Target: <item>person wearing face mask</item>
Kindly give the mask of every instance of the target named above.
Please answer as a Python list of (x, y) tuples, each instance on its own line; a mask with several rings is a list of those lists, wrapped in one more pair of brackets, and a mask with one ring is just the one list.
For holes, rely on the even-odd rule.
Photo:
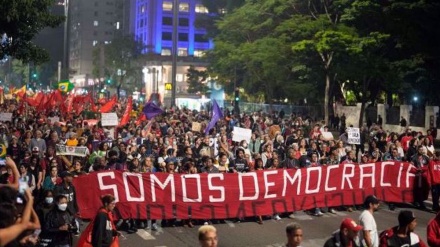
[(67, 209), (68, 207), (67, 201), (68, 203), (67, 197), (63, 195), (59, 195), (55, 197), (55, 206), (47, 215), (43, 231), (46, 231), (51, 237), (51, 246), (58, 247), (68, 247), (72, 246), (72, 233), (77, 230), (74, 217)]
[[(54, 198), (52, 190), (45, 190), (43, 194), (43, 200), (40, 201), (36, 208), (36, 212), (40, 221), (41, 225), (44, 226), (45, 224), (46, 217), (50, 211), (52, 211), (54, 207)], [(50, 246), (51, 241), (50, 233), (44, 230), (43, 230), (40, 235), (40, 246)]]
[[(64, 195), (67, 199), (68, 210), (73, 216), (77, 216), (78, 212), (78, 206), (76, 196), (76, 192), (75, 188), (72, 183), (73, 177), (72, 173), (71, 173), (67, 171), (63, 171), (60, 175), (63, 181), (61, 184), (56, 185), (53, 191), (55, 196), (62, 195)], [(76, 223), (77, 228), (79, 228), (79, 223)], [(75, 232), (78, 233), (80, 232)]]

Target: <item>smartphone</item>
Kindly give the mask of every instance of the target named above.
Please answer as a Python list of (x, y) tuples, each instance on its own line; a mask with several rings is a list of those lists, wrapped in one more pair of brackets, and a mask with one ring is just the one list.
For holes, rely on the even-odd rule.
[(29, 187), (27, 182), (21, 179), (19, 179), (19, 190), (18, 190), (20, 194), (24, 194), (26, 189), (30, 188)]

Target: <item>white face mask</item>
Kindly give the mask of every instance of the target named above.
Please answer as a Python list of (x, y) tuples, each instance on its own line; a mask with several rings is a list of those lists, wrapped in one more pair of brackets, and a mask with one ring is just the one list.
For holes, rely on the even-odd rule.
[(67, 203), (63, 203), (58, 205), (58, 209), (61, 211), (66, 211), (67, 207)]
[(45, 200), (46, 203), (49, 204), (53, 203), (53, 197), (46, 197)]

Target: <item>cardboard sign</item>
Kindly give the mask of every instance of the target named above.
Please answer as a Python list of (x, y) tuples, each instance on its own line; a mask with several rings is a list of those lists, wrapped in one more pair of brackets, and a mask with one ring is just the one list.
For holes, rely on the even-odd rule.
[(192, 122), (192, 131), (195, 132), (199, 132), (201, 131), (201, 127), (202, 127), (201, 123), (197, 122)]
[(0, 113), (0, 120), (1, 122), (12, 121), (12, 113), (6, 112), (2, 112), (4, 113)]
[(351, 127), (347, 128), (348, 139), (347, 143), (352, 144), (361, 144), (360, 141), (360, 132), (359, 128), (354, 128)]
[(324, 140), (329, 141), (334, 139), (332, 132), (323, 132), (321, 133), (324, 139)]
[(102, 126), (117, 126), (119, 122), (118, 118), (116, 113), (102, 113), (101, 116), (101, 122)]
[(233, 138), (232, 140), (236, 142), (240, 142), (240, 141), (244, 140), (248, 143), (250, 142), (252, 133), (251, 129), (247, 129), (238, 127), (234, 127), (233, 134)]

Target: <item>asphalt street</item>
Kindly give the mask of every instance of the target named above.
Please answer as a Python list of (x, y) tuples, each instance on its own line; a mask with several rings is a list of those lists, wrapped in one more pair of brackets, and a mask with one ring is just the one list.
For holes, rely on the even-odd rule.
[[(218, 229), (219, 242), (219, 246), (230, 247), (260, 246), (265, 247), (278, 247), (285, 246), (285, 226), (292, 222), (297, 222), (302, 225), (304, 233), (304, 240), (302, 245), (305, 247), (323, 246), (324, 242), (330, 237), (331, 233), (339, 228), (340, 223), (344, 218), (349, 217), (357, 221), (361, 211), (348, 212), (346, 211), (337, 211), (336, 214), (326, 213), (320, 217), (309, 215), (304, 212), (296, 212), (295, 219), (285, 218), (277, 221), (269, 217), (264, 220), (264, 224), (260, 225), (251, 219), (240, 223), (236, 223), (228, 220), (224, 223), (213, 224)], [(159, 227), (158, 231), (152, 231), (148, 229), (141, 229), (136, 233), (130, 234), (124, 233), (120, 240), (120, 246), (127, 247), (147, 246), (162, 247), (187, 246), (198, 246), (197, 235), (197, 230), (200, 225), (197, 225), (193, 228), (180, 226), (170, 227)], [(436, 215), (431, 212), (418, 210), (407, 205), (401, 205), (393, 211), (389, 210), (387, 205), (381, 205), (379, 209), (374, 215), (378, 226), (379, 232), (393, 226), (397, 225), (397, 217), (399, 212), (402, 208), (413, 210), (417, 218), (417, 227), (415, 232), (426, 242), (426, 228), (428, 221)]]

